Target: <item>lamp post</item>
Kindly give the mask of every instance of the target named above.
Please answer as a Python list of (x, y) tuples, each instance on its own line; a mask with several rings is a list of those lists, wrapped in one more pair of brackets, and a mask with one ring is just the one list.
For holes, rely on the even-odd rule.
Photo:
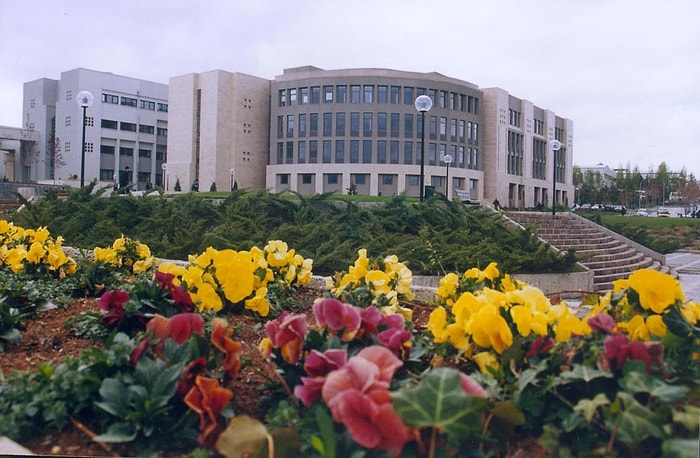
[(550, 146), (552, 150), (553, 154), (553, 180), (552, 201), (552, 216), (555, 217), (556, 209), (556, 154), (561, 148), (561, 142), (555, 139), (550, 142)]
[(420, 95), (415, 100), (415, 109), (421, 113), (422, 130), (421, 128), (421, 148), (420, 167), (419, 196), (420, 202), (424, 202), (424, 174), (425, 152), (425, 113), (431, 109), (433, 104), (432, 99), (426, 95)]
[(448, 154), (444, 156), (443, 161), (446, 165), (446, 179), (445, 192), (445, 196), (449, 201), (449, 169), (450, 165), (453, 160), (452, 156)]
[(167, 169), (167, 162), (166, 164), (165, 162), (161, 164), (162, 174), (162, 184), (164, 188), (164, 191), (167, 191), (167, 177), (166, 173)]
[(236, 169), (232, 168), (229, 170), (230, 176), (230, 191), (233, 191), (234, 189), (234, 185), (235, 181), (234, 180), (235, 174), (235, 170)]
[(76, 101), (81, 108), (82, 106), (82, 138), (80, 182), (81, 189), (84, 185), (85, 163), (85, 151), (86, 143), (85, 139), (86, 135), (86, 110), (93, 104), (94, 100), (93, 94), (88, 91), (80, 91), (76, 97)]

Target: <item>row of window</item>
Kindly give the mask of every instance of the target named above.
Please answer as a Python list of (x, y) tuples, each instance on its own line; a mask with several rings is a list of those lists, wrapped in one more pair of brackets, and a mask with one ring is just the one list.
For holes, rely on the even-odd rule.
[(120, 122), (113, 120), (105, 119), (101, 119), (101, 127), (109, 129), (118, 129), (124, 131), (136, 132), (137, 130), (141, 133), (152, 134), (155, 132), (157, 136), (167, 136), (167, 128), (156, 128), (151, 125), (131, 123), (129, 122)]
[[(508, 131), (507, 173), (512, 175), (523, 176), (524, 170), (524, 150), (523, 146), (524, 136), (518, 132)], [(547, 155), (548, 153), (547, 142), (541, 139), (533, 138), (532, 159), (532, 178), (539, 179), (546, 179), (548, 174), (547, 169)], [(563, 148), (555, 152), (555, 178), (557, 182), (564, 183), (566, 164), (566, 156), (565, 149)]]
[(418, 96), (427, 94), (432, 100), (435, 107), (476, 114), (479, 114), (479, 97), (449, 91), (405, 86), (371, 85), (326, 85), (306, 87), (278, 89), (278, 107), (323, 103), (384, 104), (396, 104), (413, 105)]
[[(333, 163), (396, 164), (416, 165), (420, 164), (421, 153), (420, 142), (403, 141), (405, 142), (379, 140), (375, 142), (371, 140), (334, 140), (326, 140), (320, 141), (312, 140), (295, 142), (291, 141), (277, 143), (276, 156), (276, 164)], [(452, 166), (465, 169), (480, 170), (481, 160), (478, 148), (434, 143), (428, 143), (426, 147), (424, 163), (428, 165), (444, 165), (443, 159), (448, 153), (453, 159)]]
[[(109, 145), (100, 145), (100, 153), (107, 155), (114, 155), (116, 151), (116, 147)], [(133, 157), (134, 153), (134, 148), (124, 147), (119, 147), (119, 155)], [(152, 154), (152, 150), (148, 149), (138, 149), (139, 157), (151, 158)], [(162, 151), (156, 151), (156, 159), (159, 161), (166, 161), (166, 153)]]
[(102, 103), (119, 104), (124, 106), (139, 107), (140, 109), (151, 110), (155, 110), (163, 112), (168, 112), (168, 104), (164, 103), (149, 101), (141, 99), (141, 100), (132, 97), (120, 96), (104, 93), (102, 93)]
[[(115, 173), (114, 169), (100, 169), (100, 181), (113, 181)], [(139, 184), (145, 183), (147, 186), (151, 184), (151, 180), (152, 174), (149, 172), (138, 172), (137, 176)], [(163, 178), (162, 173), (156, 173), (155, 176), (156, 183), (162, 186), (163, 184)], [(128, 181), (131, 182), (131, 175), (130, 171)]]
[[(401, 136), (400, 131), (403, 125), (403, 138), (419, 138), (422, 134), (422, 124), (420, 120), (420, 116), (409, 113), (403, 114), (403, 123), (401, 119), (401, 113), (376, 113), (376, 132), (374, 125), (375, 113), (369, 112), (349, 112), (349, 125), (347, 121), (348, 114), (344, 112), (337, 112), (334, 117), (332, 113), (318, 113), (309, 113), (291, 114), (277, 117), (277, 138), (314, 137), (319, 136), (319, 122), (322, 123), (322, 136), (346, 136), (357, 137), (361, 135), (365, 137), (373, 136), (397, 138)], [(473, 144), (478, 144), (478, 123), (459, 119), (434, 116), (430, 116), (428, 122), (428, 135), (431, 140), (447, 141), (449, 132), (449, 141)], [(333, 126), (335, 117), (335, 131)]]

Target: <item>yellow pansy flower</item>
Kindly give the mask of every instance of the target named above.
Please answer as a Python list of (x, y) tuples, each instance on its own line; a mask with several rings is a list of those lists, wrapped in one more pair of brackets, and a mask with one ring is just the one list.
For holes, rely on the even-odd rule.
[(28, 263), (35, 264), (41, 264), (42, 260), (46, 253), (42, 243), (38, 242), (33, 242), (30, 247), (29, 251), (26, 254), (26, 259)]
[(499, 354), (512, 345), (513, 341), (513, 336), (508, 324), (500, 314), (497, 307), (492, 305), (488, 305), (483, 307), (475, 314), (470, 318), (466, 327), (467, 331), (471, 333), (473, 339), (476, 344), (484, 348), (492, 347)]
[(254, 311), (260, 315), (260, 316), (265, 317), (269, 314), (270, 306), (269, 302), (266, 297), (267, 293), (267, 287), (262, 287), (257, 290), (252, 298), (245, 300), (245, 308)]
[(493, 353), (488, 351), (485, 351), (474, 354), (471, 358), (479, 367), (480, 371), (486, 375), (492, 376), (492, 375), (488, 368), (492, 368), (494, 371), (498, 371), (500, 369), (500, 365), (497, 358)]
[(664, 337), (667, 332), (667, 327), (663, 320), (662, 315), (650, 315), (646, 320), (646, 326), (650, 334), (657, 337)]
[(629, 287), (638, 293), (641, 307), (646, 310), (651, 310), (656, 313), (661, 314), (669, 307), (675, 303), (677, 299), (681, 301), (685, 300), (679, 281), (671, 276), (652, 269), (641, 269), (631, 274), (629, 278)]

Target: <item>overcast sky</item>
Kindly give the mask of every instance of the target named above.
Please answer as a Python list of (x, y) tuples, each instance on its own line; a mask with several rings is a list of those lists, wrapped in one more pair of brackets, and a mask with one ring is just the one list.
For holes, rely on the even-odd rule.
[(700, 175), (700, 0), (344, 0), (123, 0), (112, 2), (101, 0), (0, 0), (0, 125), (21, 127), (23, 83), (41, 78), (59, 79), (61, 72), (80, 67), (164, 83), (174, 76), (218, 69), (272, 79), (286, 68), (311, 65), (325, 69), (378, 68), (440, 73), (485, 87), (500, 87), (517, 96), (574, 121), (574, 164), (581, 165), (606, 164), (612, 168), (637, 167), (642, 171), (655, 170), (663, 160), (672, 171), (685, 170)]

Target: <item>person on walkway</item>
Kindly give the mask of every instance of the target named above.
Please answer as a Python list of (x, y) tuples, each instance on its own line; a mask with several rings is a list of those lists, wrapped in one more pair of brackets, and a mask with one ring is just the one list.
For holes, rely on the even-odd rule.
[(495, 198), (492, 204), (493, 206), (496, 211), (500, 211), (502, 207), (501, 206), (500, 202), (499, 202), (498, 198)]

